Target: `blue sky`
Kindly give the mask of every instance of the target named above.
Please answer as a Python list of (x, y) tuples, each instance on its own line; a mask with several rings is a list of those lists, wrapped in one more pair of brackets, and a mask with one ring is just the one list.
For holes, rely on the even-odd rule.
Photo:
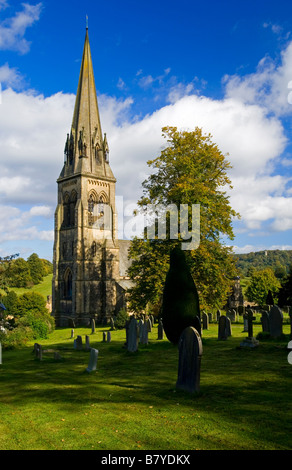
[(0, 256), (18, 252), (26, 259), (33, 251), (48, 259), (52, 259), (54, 215), (57, 193), (56, 181), (62, 168), (64, 143), (70, 128), (85, 36), (86, 14), (89, 19), (89, 34), (103, 131), (108, 135), (111, 165), (117, 180), (117, 195), (125, 200), (125, 206), (136, 202), (142, 193), (141, 184), (150, 171), (145, 162), (159, 154), (164, 143), (161, 137), (161, 126), (171, 125), (190, 130), (197, 125), (210, 134), (233, 165), (230, 175), (233, 183), (230, 199), (233, 207), (242, 214), (242, 220), (234, 222), (235, 239), (233, 243), (235, 252), (247, 252), (268, 249), (292, 249), (292, 149), (291, 126), (292, 104), (292, 3), (287, 1), (218, 1), (202, 2), (186, 0), (174, 1), (112, 1), (28, 1), (23, 3), (10, 0), (0, 0), (0, 81), (1, 85), (0, 128)]

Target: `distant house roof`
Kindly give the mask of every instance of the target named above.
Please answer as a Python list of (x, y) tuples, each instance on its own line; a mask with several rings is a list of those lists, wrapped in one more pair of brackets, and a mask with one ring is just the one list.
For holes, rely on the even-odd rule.
[(1, 302), (0, 304), (0, 309), (5, 310), (6, 310), (6, 308)]

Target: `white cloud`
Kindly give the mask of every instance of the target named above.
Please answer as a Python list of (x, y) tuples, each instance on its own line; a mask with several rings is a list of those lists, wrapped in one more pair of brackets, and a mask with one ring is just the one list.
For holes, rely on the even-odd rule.
[[(0, 50), (10, 50), (17, 51), (23, 54), (27, 53), (30, 48), (30, 42), (24, 37), (27, 29), (32, 26), (35, 22), (39, 20), (42, 7), (42, 2), (35, 5), (31, 5), (27, 3), (22, 3), (23, 10), (16, 13), (14, 17), (8, 18), (1, 22), (0, 27)], [(0, 5), (3, 8), (7, 6), (7, 2), (2, 1)]]
[(10, 68), (8, 64), (9, 63), (7, 63), (0, 67), (0, 81), (1, 85), (3, 85), (11, 87), (15, 89), (17, 89), (21, 86), (23, 82), (23, 78), (21, 74), (18, 70), (17, 68)]

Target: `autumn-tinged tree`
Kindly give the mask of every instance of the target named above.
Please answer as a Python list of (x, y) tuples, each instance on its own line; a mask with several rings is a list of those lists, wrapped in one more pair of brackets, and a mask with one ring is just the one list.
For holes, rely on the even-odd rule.
[(262, 270), (254, 272), (252, 276), (246, 292), (247, 299), (252, 302), (254, 302), (259, 305), (263, 305), (266, 304), (268, 293), (270, 291), (274, 299), (277, 298), (278, 291), (281, 286), (280, 282), (276, 277), (272, 269), (267, 268)]
[[(209, 135), (204, 135), (201, 129), (197, 128), (191, 132), (179, 131), (174, 126), (161, 129), (168, 144), (159, 157), (147, 163), (154, 171), (143, 184), (144, 194), (138, 202), (141, 213), (146, 211), (150, 204), (157, 208), (173, 205), (177, 208), (179, 223), (182, 219), (181, 205), (187, 205), (190, 213), (192, 205), (200, 205), (200, 243), (198, 248), (185, 251), (186, 259), (199, 292), (201, 308), (222, 306), (225, 302), (231, 285), (231, 280), (237, 273), (231, 247), (223, 243), (222, 238), (232, 240), (234, 237), (232, 225), (233, 218), (239, 216), (230, 206), (229, 198), (226, 193), (227, 188), (232, 188), (228, 173), (231, 166)], [(156, 304), (160, 302), (166, 274), (169, 267), (169, 252), (185, 238), (178, 225), (178, 239), (171, 237), (169, 227), (166, 239), (162, 240), (157, 236), (151, 239), (133, 239), (129, 253), (133, 261), (128, 273), (135, 282), (135, 286), (130, 292), (130, 306), (136, 310), (145, 309), (147, 304)], [(192, 229), (192, 222), (189, 216), (188, 227), (190, 233)]]

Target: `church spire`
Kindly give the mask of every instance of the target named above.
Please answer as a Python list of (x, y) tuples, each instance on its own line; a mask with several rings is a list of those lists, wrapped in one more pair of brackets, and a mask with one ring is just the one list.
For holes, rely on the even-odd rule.
[(106, 146), (103, 137), (100, 120), (92, 60), (91, 52), (88, 33), (88, 19), (86, 16), (86, 33), (80, 73), (70, 136), (68, 136), (65, 148), (66, 160), (63, 176), (68, 176), (73, 173), (90, 173), (97, 176), (104, 176), (113, 177), (112, 173), (109, 167), (107, 154), (105, 148), (108, 150), (107, 142)]

